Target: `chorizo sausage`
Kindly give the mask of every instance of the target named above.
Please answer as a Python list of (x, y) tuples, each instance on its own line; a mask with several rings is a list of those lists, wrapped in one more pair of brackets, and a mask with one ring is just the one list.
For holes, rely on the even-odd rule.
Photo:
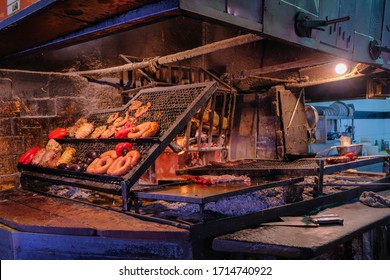
[(106, 156), (102, 158), (97, 158), (88, 166), (86, 171), (87, 173), (98, 174), (105, 174), (114, 161), (114, 159), (108, 156)]

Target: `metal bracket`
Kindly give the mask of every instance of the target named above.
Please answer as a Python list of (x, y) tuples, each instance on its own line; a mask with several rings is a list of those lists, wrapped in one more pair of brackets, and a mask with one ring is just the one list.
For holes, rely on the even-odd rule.
[(128, 197), (129, 191), (128, 193), (129, 188), (126, 182), (124, 181), (122, 181), (121, 184), (122, 202), (122, 210), (126, 212), (130, 210), (131, 206), (131, 200), (129, 203), (129, 195)]
[(382, 51), (386, 52), (390, 52), (390, 48), (386, 47), (380, 46), (378, 41), (374, 39), (370, 41), (369, 46), (369, 52), (370, 56), (373, 60), (377, 60), (380, 56)]
[(315, 180), (316, 184), (314, 186), (313, 193), (313, 197), (318, 197), (323, 195), (323, 187), (324, 169), (325, 164), (324, 160), (321, 159), (317, 161), (318, 167), (318, 173), (316, 178), (315, 176)]
[(139, 214), (140, 213), (140, 209), (142, 206), (142, 201), (137, 198), (138, 197), (133, 197), (132, 200), (134, 205), (134, 209), (135, 213)]
[(311, 33), (313, 28), (318, 30), (325, 31), (321, 26), (326, 26), (331, 24), (335, 24), (339, 22), (348, 21), (351, 17), (347, 16), (331, 20), (310, 20), (307, 15), (303, 12), (298, 12), (295, 17), (295, 30), (296, 34), (300, 37), (304, 37), (311, 38)]

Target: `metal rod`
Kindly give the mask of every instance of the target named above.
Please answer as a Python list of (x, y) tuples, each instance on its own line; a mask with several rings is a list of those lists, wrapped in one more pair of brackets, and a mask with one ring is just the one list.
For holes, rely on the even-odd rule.
[[(212, 144), (213, 133), (214, 121), (215, 114), (217, 114), (215, 110), (216, 102), (216, 94), (213, 94), (211, 101), (210, 110), (209, 114), (208, 112), (209, 118), (208, 116), (209, 121), (209, 125), (210, 127), (208, 133), (208, 142), (207, 147), (210, 148), (211, 148)], [(221, 117), (222, 116), (218, 117), (221, 118)], [(221, 121), (220, 119), (219, 121)], [(216, 125), (218, 125), (217, 123)]]
[(324, 184), (324, 186), (344, 186), (348, 187), (349, 186), (353, 187), (353, 186), (357, 187), (366, 186), (389, 186), (390, 188), (390, 183), (364, 183), (366, 184), (358, 183), (355, 184), (351, 183), (349, 184), (345, 183), (341, 183), (339, 184), (336, 183), (332, 184)]
[(127, 182), (122, 181), (121, 184), (122, 201), (122, 210), (125, 211), (129, 211), (128, 198), (128, 187), (126, 183)]
[[(66, 73), (56, 72), (32, 71), (28, 70), (16, 70), (12, 69), (13, 72), (26, 73), (33, 73), (45, 75), (54, 75), (52, 74), (63, 76), (83, 76), (101, 74), (110, 74), (133, 70), (150, 67), (156, 67), (163, 64), (171, 63), (199, 56), (228, 48), (250, 43), (264, 39), (265, 38), (254, 34), (246, 34), (223, 40), (174, 54), (158, 57), (158, 56), (145, 61), (125, 64), (120, 66), (110, 67), (109, 68), (70, 72)], [(0, 71), (5, 71), (10, 69), (0, 69)]]
[(82, 76), (92, 75), (101, 74), (109, 74), (116, 73), (124, 71), (136, 70), (137, 69), (146, 68), (156, 63), (158, 58), (155, 58), (150, 60), (141, 62), (131, 63), (126, 64), (119, 66), (111, 67), (109, 68), (92, 70), (82, 71), (73, 72), (71, 73), (76, 74)]
[(324, 167), (325, 163), (324, 160), (319, 160), (318, 163), (319, 168), (318, 171), (317, 185), (315, 186), (316, 190), (314, 192), (314, 197), (317, 197), (322, 195), (323, 193), (323, 183), (324, 171)]
[(299, 94), (299, 96), (294, 107), (291, 118), (290, 119), (289, 123), (286, 129), (286, 134), (287, 132), (287, 131), (290, 127), (294, 118), (295, 114), (299, 104), (299, 102), (301, 98), (304, 91), (304, 89), (302, 89)]
[(350, 17), (348, 16), (344, 16), (346, 17), (336, 18), (338, 19), (327, 20), (325, 21), (325, 25), (328, 25), (337, 23), (350, 20)]
[[(286, 88), (303, 88), (322, 84), (334, 82), (348, 79), (352, 79), (362, 77), (366, 75), (364, 74), (352, 71), (354, 72), (350, 72), (353, 73), (352, 75), (349, 73), (338, 77), (334, 77), (330, 78), (322, 79), (308, 81), (296, 82), (290, 82), (292, 83), (287, 82), (285, 85)], [(383, 69), (376, 69), (369, 75), (372, 75), (380, 73), (384, 71)]]
[(174, 54), (161, 57), (157, 60), (159, 64), (165, 64), (187, 59), (206, 54), (220, 50), (241, 45), (251, 43), (263, 39), (263, 37), (253, 34), (246, 34), (212, 43), (192, 49)]
[(246, 34), (223, 40), (202, 46), (192, 49), (165, 56), (152, 58), (151, 60), (141, 62), (124, 64), (124, 65), (101, 69), (82, 71), (71, 72), (74, 74), (77, 74), (83, 76), (87, 75), (102, 74), (108, 74), (115, 73), (143, 68), (165, 64), (172, 63), (179, 61), (214, 52), (220, 50), (241, 45), (246, 44), (257, 41), (263, 39), (263, 37), (253, 34)]
[[(155, 82), (152, 78), (148, 76), (145, 72), (140, 69), (137, 69), (138, 72), (143, 76), (151, 83)], [(128, 63), (134, 63), (124, 55), (122, 54), (118, 55)]]
[(205, 204), (199, 204), (199, 210), (200, 218), (200, 222), (203, 223), (205, 222)]

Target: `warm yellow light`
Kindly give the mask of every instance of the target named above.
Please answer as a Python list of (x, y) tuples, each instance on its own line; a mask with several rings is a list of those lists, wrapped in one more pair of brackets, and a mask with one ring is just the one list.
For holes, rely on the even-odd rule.
[(340, 63), (336, 65), (335, 68), (335, 72), (340, 75), (342, 75), (346, 73), (348, 69), (347, 65), (344, 63)]

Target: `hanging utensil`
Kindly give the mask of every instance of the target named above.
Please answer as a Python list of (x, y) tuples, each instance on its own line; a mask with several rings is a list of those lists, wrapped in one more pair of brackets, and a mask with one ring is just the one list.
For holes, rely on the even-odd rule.
[(304, 90), (305, 89), (302, 89), (299, 94), (299, 96), (294, 107), (291, 118), (290, 119), (289, 123), (286, 129), (286, 134), (287, 132), (287, 131), (290, 127), (294, 118), (295, 114), (299, 104), (299, 102), (303, 94)]
[(314, 106), (310, 105), (305, 105), (305, 112), (307, 123), (308, 139), (308, 143), (311, 144), (315, 143), (316, 139), (315, 135), (316, 127), (317, 124), (319, 120), (319, 116), (318, 112)]
[(337, 147), (338, 146), (332, 146), (330, 147), (320, 151), (316, 152), (316, 155), (325, 153), (329, 152)]
[(318, 112), (314, 106), (310, 105), (305, 105), (305, 111), (307, 123), (307, 129), (310, 130), (315, 129), (317, 124), (319, 120), (319, 116)]

